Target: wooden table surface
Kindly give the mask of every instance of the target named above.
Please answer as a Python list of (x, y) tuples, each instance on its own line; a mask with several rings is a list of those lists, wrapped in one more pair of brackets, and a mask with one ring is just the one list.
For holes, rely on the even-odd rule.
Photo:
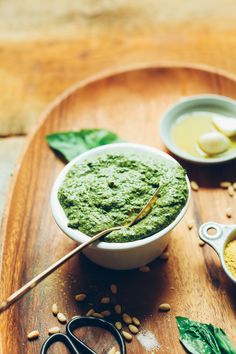
[(89, 0), (73, 1), (62, 0), (49, 2), (45, 0), (38, 3), (28, 0), (20, 4), (17, 0), (1, 1), (0, 8), (0, 84), (1, 89), (0, 100), (0, 168), (0, 215), (2, 215), (9, 184), (18, 166), (17, 162), (28, 133), (33, 129), (41, 112), (53, 98), (71, 85), (96, 73), (129, 65), (147, 63), (163, 66), (181, 65), (216, 69), (216, 70), (236, 77), (236, 5), (233, 0), (219, 1), (202, 0), (187, 2), (180, 0), (164, 0), (160, 1), (148, 0), (144, 2), (140, 0), (130, 0), (127, 5), (125, 0), (104, 1)]
[(236, 41), (235, 37), (236, 23), (236, 6), (233, 0), (226, 0), (223, 7), (221, 1), (199, 0), (186, 4), (183, 0), (165, 1), (146, 0), (145, 4), (141, 1), (130, 0), (128, 6), (124, 0), (102, 1), (90, 0), (71, 1), (61, 0), (53, 3), (49, 6), (45, 0), (36, 5), (32, 0), (28, 0), (19, 5), (17, 0), (1, 1), (0, 8), (0, 83), (1, 87), (0, 106), (0, 135), (17, 135), (27, 133), (34, 125), (38, 118), (39, 114), (50, 101), (59, 93), (72, 84), (102, 70), (140, 62), (158, 62), (161, 66), (174, 62), (214, 67), (235, 74), (236, 70)]
[[(64, 0), (48, 2), (44, 0), (39, 3), (29, 0), (20, 3), (16, 0), (1, 1), (0, 8), (0, 85), (1, 89), (0, 100), (0, 136), (9, 138), (0, 138), (0, 214), (1, 216), (8, 186), (27, 133), (34, 128), (40, 113), (54, 97), (74, 83), (101, 71), (116, 69), (123, 66), (142, 63), (158, 64), (163, 66), (175, 64), (180, 65), (208, 67), (236, 75), (236, 3), (232, 0), (226, 0), (223, 5), (221, 1), (202, 0), (187, 2), (180, 0), (144, 1), (100, 0)], [(10, 152), (6, 157), (5, 150)]]

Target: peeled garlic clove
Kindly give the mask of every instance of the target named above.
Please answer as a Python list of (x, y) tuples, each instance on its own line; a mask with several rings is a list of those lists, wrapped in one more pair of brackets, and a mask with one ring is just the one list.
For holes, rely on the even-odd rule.
[(231, 137), (236, 135), (236, 118), (220, 116), (214, 116), (212, 120), (216, 128), (220, 131), (225, 135)]
[(209, 132), (211, 133), (206, 133), (201, 135), (198, 142), (201, 149), (206, 153), (210, 155), (218, 154), (223, 152), (230, 148), (230, 141), (227, 137), (222, 134), (218, 132)]

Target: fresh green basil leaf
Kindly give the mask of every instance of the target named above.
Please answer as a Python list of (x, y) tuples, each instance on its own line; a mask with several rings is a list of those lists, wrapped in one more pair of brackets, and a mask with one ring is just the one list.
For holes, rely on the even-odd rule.
[(123, 142), (115, 133), (104, 129), (83, 129), (79, 131), (57, 132), (46, 136), (47, 143), (50, 147), (62, 157), (67, 161), (70, 161), (82, 153), (93, 148), (104, 145), (114, 143)]
[(178, 316), (176, 318), (179, 331), (180, 335), (180, 340), (184, 346), (190, 353), (195, 354), (236, 354), (236, 348), (227, 336), (223, 330), (210, 324), (205, 324), (194, 321), (187, 318)]
[(215, 339), (216, 339), (219, 346), (223, 354), (228, 354), (228, 353), (232, 354), (236, 354), (236, 348), (231, 341), (224, 331), (220, 328), (218, 328), (210, 324), (208, 325), (214, 335)]

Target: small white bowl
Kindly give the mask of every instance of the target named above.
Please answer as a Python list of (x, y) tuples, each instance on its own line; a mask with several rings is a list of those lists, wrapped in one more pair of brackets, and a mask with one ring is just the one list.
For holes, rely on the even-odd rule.
[(202, 95), (196, 95), (187, 97), (178, 101), (174, 104), (166, 111), (161, 120), (160, 130), (160, 134), (163, 141), (166, 146), (172, 153), (181, 158), (185, 160), (200, 164), (207, 164), (205, 165), (222, 163), (236, 158), (236, 150), (226, 156), (207, 158), (195, 157), (176, 146), (173, 141), (171, 135), (171, 130), (177, 119), (184, 114), (189, 113), (195, 111), (200, 111), (211, 112), (228, 116), (236, 118), (236, 101), (233, 99), (224, 96), (211, 94), (204, 94)]
[[(117, 243), (111, 243), (99, 241), (86, 248), (83, 252), (88, 258), (97, 264), (107, 268), (122, 270), (137, 268), (149, 263), (161, 254), (167, 246), (169, 239), (171, 230), (178, 224), (185, 214), (188, 207), (191, 191), (189, 180), (186, 175), (186, 180), (188, 187), (188, 199), (184, 207), (174, 221), (167, 227), (155, 234), (144, 239), (131, 242)], [(58, 191), (67, 173), (74, 164), (79, 164), (88, 159), (94, 159), (99, 155), (116, 152), (121, 153), (129, 152), (134, 153), (144, 153), (149, 156), (154, 157), (161, 157), (167, 160), (171, 160), (178, 165), (177, 161), (167, 154), (159, 150), (143, 145), (127, 143), (121, 143), (117, 144), (111, 144), (96, 148), (82, 154), (66, 165), (58, 176), (53, 186), (51, 194), (51, 209), (56, 222), (63, 232), (71, 238), (80, 244), (91, 238), (78, 230), (67, 227), (68, 220), (58, 199)]]
[[(200, 239), (207, 243), (209, 245), (215, 250), (219, 257), (221, 262), (221, 264), (227, 276), (236, 284), (236, 278), (232, 275), (227, 266), (225, 261), (224, 254), (225, 248), (228, 243), (233, 240), (236, 239), (236, 225), (229, 225), (219, 224), (215, 222), (209, 222), (202, 224), (199, 229), (199, 235)], [(211, 229), (215, 230), (215, 234), (214, 235), (210, 235), (208, 231), (210, 230)]]

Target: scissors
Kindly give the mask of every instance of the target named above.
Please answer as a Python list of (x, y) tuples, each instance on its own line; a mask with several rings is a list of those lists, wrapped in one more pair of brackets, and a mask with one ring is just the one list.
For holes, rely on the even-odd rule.
[(104, 329), (111, 333), (115, 338), (119, 346), (121, 354), (126, 354), (126, 348), (124, 340), (120, 333), (113, 324), (103, 319), (92, 317), (83, 316), (79, 317), (73, 319), (67, 323), (66, 328), (66, 334), (60, 333), (55, 334), (51, 336), (46, 340), (42, 346), (40, 354), (47, 354), (48, 350), (54, 343), (59, 342), (63, 343), (68, 350), (69, 348), (71, 354), (96, 354), (96, 352), (89, 347), (81, 340), (73, 334), (73, 330), (83, 327), (99, 327)]

